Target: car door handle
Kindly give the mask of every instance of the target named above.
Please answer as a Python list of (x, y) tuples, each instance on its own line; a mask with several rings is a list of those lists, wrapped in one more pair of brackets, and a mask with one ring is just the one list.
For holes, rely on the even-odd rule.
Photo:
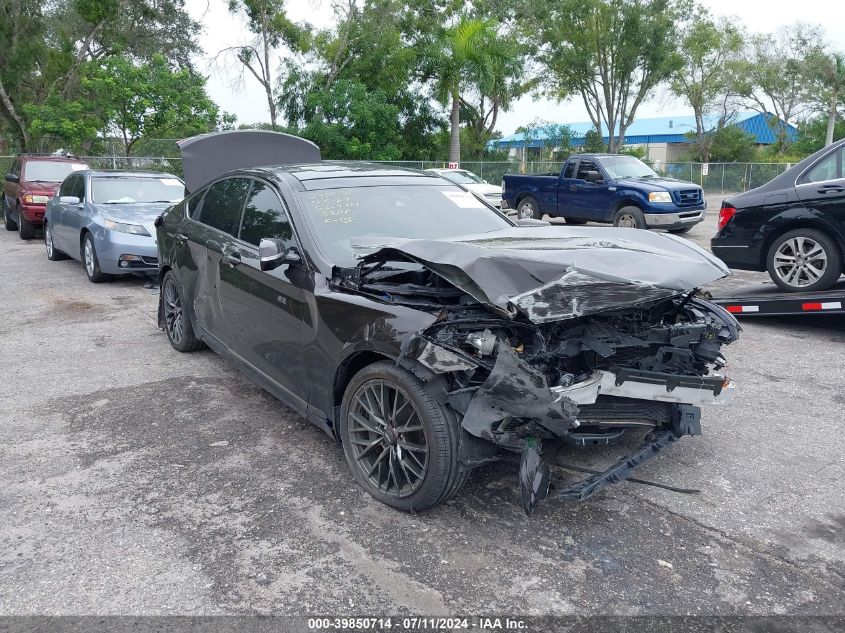
[(824, 185), (817, 189), (818, 193), (825, 194), (830, 192), (835, 193), (842, 193), (845, 189), (842, 185)]

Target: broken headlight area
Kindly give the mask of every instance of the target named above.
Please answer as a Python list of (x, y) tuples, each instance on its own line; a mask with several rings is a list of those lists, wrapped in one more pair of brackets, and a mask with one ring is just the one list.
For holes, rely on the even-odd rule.
[[(437, 321), (407, 344), (404, 355), (417, 360), (430, 371), (447, 378), (446, 401), (461, 417), (464, 432), (497, 446), (500, 451), (522, 454), (520, 478), (524, 507), (528, 513), (547, 493), (537, 487), (547, 486), (547, 459), (560, 445), (590, 446), (614, 443), (627, 432), (639, 428), (648, 432), (642, 447), (600, 475), (596, 475), (559, 494), (563, 500), (586, 499), (602, 487), (625, 478), (638, 465), (684, 435), (700, 433), (698, 405), (729, 403), (734, 387), (720, 372), (726, 365), (720, 349), (738, 338), (739, 327), (735, 319), (721, 308), (686, 293), (643, 306), (587, 317), (537, 324), (524, 320), (493, 317), (482, 309), (442, 310)], [(462, 456), (475, 465), (472, 455)]]

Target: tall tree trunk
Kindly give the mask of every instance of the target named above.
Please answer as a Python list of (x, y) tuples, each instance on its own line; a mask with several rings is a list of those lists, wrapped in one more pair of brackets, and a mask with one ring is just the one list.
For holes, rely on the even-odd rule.
[(826, 134), (825, 147), (833, 143), (834, 129), (837, 113), (837, 102), (838, 94), (834, 91), (831, 97), (831, 100), (829, 106), (827, 127)]
[(456, 84), (452, 90), (452, 100), (450, 118), (450, 129), (449, 160), (450, 163), (460, 163), (460, 125), (459, 127), (460, 101), (459, 88)]
[(21, 149), (25, 152), (31, 150), (31, 141), (27, 124), (17, 111), (3, 85), (2, 81), (0, 81), (0, 101), (9, 115), (14, 121), (19, 129), (19, 137), (22, 143)]
[(267, 97), (272, 130), (275, 131), (277, 128), (277, 115), (276, 106), (272, 92), (272, 85), (270, 65), (270, 48), (268, 39), (269, 35), (265, 27), (263, 34), (264, 70), (264, 84)]

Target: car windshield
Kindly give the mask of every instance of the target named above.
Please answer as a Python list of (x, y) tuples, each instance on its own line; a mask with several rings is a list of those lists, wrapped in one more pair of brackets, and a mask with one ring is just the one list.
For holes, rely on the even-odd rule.
[(613, 157), (603, 157), (600, 162), (612, 179), (631, 178), (654, 178), (659, 175), (647, 165), (635, 157), (629, 156), (615, 156)]
[(92, 179), (91, 189), (92, 201), (101, 204), (164, 203), (174, 203), (180, 201), (185, 195), (184, 184), (179, 179), (172, 177), (153, 178), (149, 177), (114, 176), (100, 176)]
[(355, 253), (363, 254), (367, 251), (353, 249), (356, 238), (390, 237), (432, 239), (439, 239), (495, 231), (512, 226), (508, 220), (482, 203), (472, 194), (457, 187), (445, 185), (404, 185), (353, 187), (310, 191), (297, 194), (310, 219), (322, 248), (334, 264), (342, 266), (355, 266)]
[(460, 170), (448, 170), (437, 172), (443, 177), (448, 180), (457, 184), (476, 184), (484, 182), (480, 178), (471, 172)]
[(88, 169), (87, 164), (61, 161), (50, 161), (46, 160), (40, 161), (27, 160), (24, 164), (22, 176), (23, 180), (31, 182), (62, 182), (64, 178), (73, 172)]

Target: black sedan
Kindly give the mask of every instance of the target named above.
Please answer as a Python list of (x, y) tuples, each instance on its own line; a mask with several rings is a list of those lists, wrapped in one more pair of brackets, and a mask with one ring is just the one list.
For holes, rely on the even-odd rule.
[(774, 282), (786, 292), (821, 291), (833, 286), (842, 274), (845, 251), (845, 174), (843, 170), (843, 152), (845, 141), (840, 141), (817, 152), (789, 169), (763, 186), (725, 200), (720, 211), (717, 234), (711, 241), (712, 252), (732, 268), (768, 272)]
[(356, 480), (377, 499), (403, 510), (420, 511), (444, 502), (459, 490), (474, 467), (510, 455), (521, 456), (520, 477), (523, 506), (528, 513), (549, 490), (549, 461), (562, 444), (585, 446), (609, 444), (629, 432), (643, 432), (643, 446), (607, 470), (561, 492), (563, 499), (585, 499), (684, 435), (699, 434), (699, 405), (726, 403), (734, 387), (719, 371), (726, 364), (719, 349), (737, 338), (737, 323), (726, 311), (695, 296), (694, 288), (730, 273), (714, 256), (683, 239), (630, 229), (518, 226), (468, 192), (432, 174), (383, 166), (322, 162), (314, 145), (282, 134), (232, 132), (192, 139), (182, 144), (186, 184), (191, 194), (156, 220), (162, 288), (158, 320), (174, 348), (185, 353), (206, 344), (276, 396), (340, 442)]

